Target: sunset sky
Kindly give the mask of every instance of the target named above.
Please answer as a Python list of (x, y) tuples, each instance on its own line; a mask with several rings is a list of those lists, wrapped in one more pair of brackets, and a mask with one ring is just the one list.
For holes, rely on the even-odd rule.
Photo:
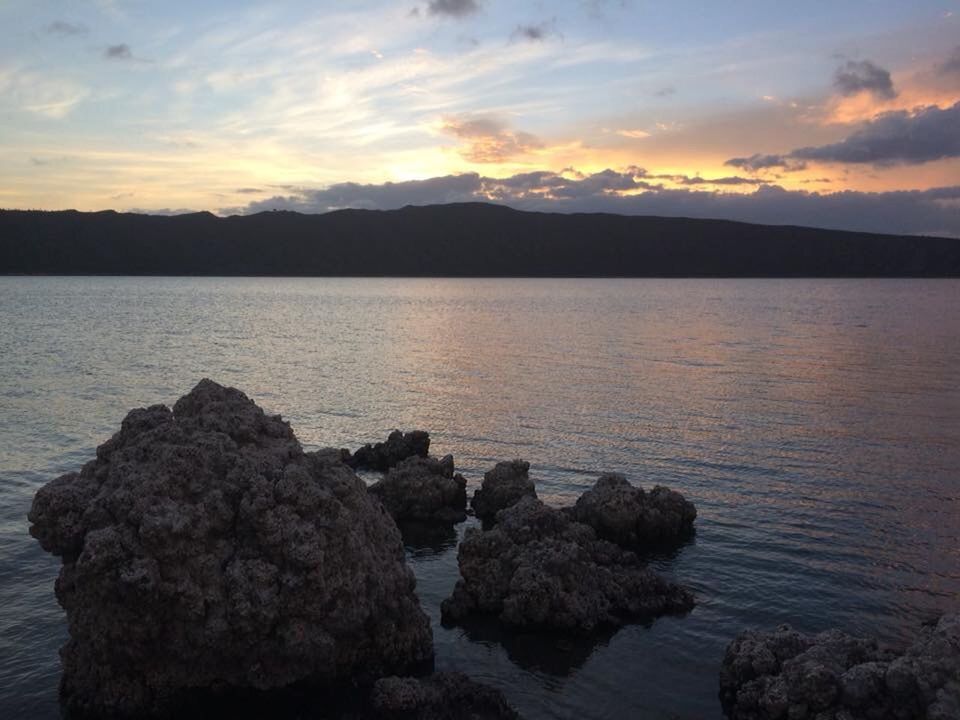
[(389, 208), (407, 204), (491, 199), (524, 209), (669, 214), (887, 231), (960, 235), (960, 0), (809, 0), (805, 3), (740, 0), (712, 2), (634, 0), (527, 2), (499, 0), (212, 2), (125, 0), (10, 0), (0, 3), (0, 207), (239, 213), (278, 208), (317, 212), (342, 207)]

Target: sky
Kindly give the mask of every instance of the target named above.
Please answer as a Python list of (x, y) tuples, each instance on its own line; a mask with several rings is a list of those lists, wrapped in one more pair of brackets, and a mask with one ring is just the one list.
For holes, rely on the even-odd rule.
[(158, 212), (210, 211), (225, 215), (279, 209), (318, 213), (345, 207), (385, 208), (454, 201), (494, 201), (522, 209), (676, 215), (960, 237), (960, 0), (728, 0), (722, 3), (685, 0), (411, 0), (291, 1), (0, 0), (0, 207)]

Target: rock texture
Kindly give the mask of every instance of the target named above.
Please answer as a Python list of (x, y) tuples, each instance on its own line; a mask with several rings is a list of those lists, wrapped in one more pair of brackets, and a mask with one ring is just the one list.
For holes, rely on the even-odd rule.
[(373, 716), (379, 720), (519, 720), (519, 716), (508, 704), (500, 692), (492, 688), (473, 681), (461, 673), (438, 673), (423, 679), (392, 677), (378, 680), (373, 688), (372, 698)]
[(696, 508), (679, 493), (658, 485), (648, 493), (641, 488), (631, 485), (624, 476), (617, 474), (603, 474), (596, 482), (593, 488), (582, 495), (573, 507), (565, 509), (573, 520), (592, 526), (599, 537), (629, 548), (637, 549), (675, 543), (692, 534)]
[(189, 689), (225, 687), (271, 689), (296, 683), (325, 686), (341, 681), (370, 681), (432, 657), (431, 629), (414, 593), (414, 575), (406, 565), (397, 526), (349, 468), (322, 456), (305, 455), (286, 421), (265, 414), (241, 392), (204, 380), (170, 410), (161, 405), (129, 412), (117, 434), (98, 448), (96, 459), (39, 489), (30, 512), (31, 534), (64, 562), (55, 590), (67, 616), (70, 638), (62, 650), (64, 696), (70, 708), (98, 715), (142, 715), (158, 712)]
[(442, 605), (444, 620), (453, 623), (474, 613), (495, 614), (508, 626), (553, 628), (572, 631), (591, 631), (601, 625), (620, 625), (633, 619), (689, 610), (693, 605), (693, 597), (686, 589), (665, 580), (644, 566), (634, 554), (606, 541), (597, 539), (591, 527), (571, 521), (564, 513), (547, 507), (537, 499), (526, 497), (519, 502), (497, 514), (495, 527), (487, 531), (469, 530), (459, 549), (458, 558), (461, 575), (452, 595)]
[(876, 641), (855, 638), (835, 630), (808, 637), (782, 625), (776, 632), (744, 632), (728, 647), (720, 675), (720, 695), (727, 715), (734, 720), (953, 720), (960, 717), (960, 615), (943, 616), (936, 625), (923, 628), (917, 640), (903, 653), (879, 648)]
[(530, 464), (523, 460), (517, 460), (501, 462), (485, 474), (480, 488), (475, 491), (471, 504), (476, 515), (485, 520), (493, 520), (497, 512), (513, 505), (525, 497), (536, 498), (536, 490), (533, 482), (529, 477)]
[(389, 470), (385, 478), (370, 486), (369, 492), (380, 499), (389, 513), (399, 523), (445, 524), (449, 525), (464, 521), (466, 517), (466, 481), (461, 474), (455, 474), (453, 456), (447, 455), (443, 459), (415, 456), (402, 461)]
[(355, 468), (385, 472), (403, 460), (414, 456), (427, 457), (430, 443), (429, 434), (425, 431), (415, 430), (405, 434), (397, 429), (389, 434), (386, 441), (372, 445), (368, 444), (358, 449), (348, 460), (349, 464)]

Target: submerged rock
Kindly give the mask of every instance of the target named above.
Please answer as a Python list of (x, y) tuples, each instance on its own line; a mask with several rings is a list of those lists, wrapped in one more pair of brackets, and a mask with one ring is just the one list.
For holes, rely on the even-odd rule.
[(384, 478), (368, 488), (369, 492), (378, 497), (398, 524), (410, 523), (451, 525), (466, 520), (466, 481), (462, 475), (454, 473), (453, 456), (447, 455), (442, 459), (414, 456), (402, 461), (390, 470)]
[(264, 690), (296, 684), (326, 686), (343, 681), (368, 682), (432, 657), (431, 627), (414, 594), (415, 579), (405, 562), (398, 528), (353, 472), (341, 463), (304, 453), (288, 424), (278, 416), (268, 416), (241, 392), (204, 379), (171, 410), (161, 405), (129, 412), (117, 434), (98, 448), (96, 459), (39, 489), (30, 512), (31, 534), (63, 562), (55, 593), (67, 616), (70, 637), (62, 652), (64, 697), (71, 708), (97, 715), (141, 715), (159, 712), (190, 689), (228, 687)]
[(942, 720), (960, 718), (960, 615), (943, 616), (936, 625), (923, 628), (915, 642), (902, 653), (880, 648), (876, 641), (852, 637), (835, 629), (809, 637), (782, 625), (776, 632), (747, 631), (739, 635), (727, 649), (720, 675), (720, 695), (726, 714), (734, 720)]
[(537, 498), (534, 482), (529, 478), (530, 463), (523, 460), (502, 461), (485, 474), (480, 488), (475, 491), (471, 504), (476, 515), (485, 520), (493, 520), (497, 512), (513, 505), (525, 497)]
[(629, 548), (637, 549), (652, 546), (674, 543), (692, 534), (696, 513), (695, 506), (679, 493), (658, 485), (649, 493), (629, 483), (624, 476), (617, 474), (603, 474), (596, 482), (594, 487), (583, 494), (572, 508), (564, 508), (573, 520), (592, 526), (599, 537)]
[(349, 459), (349, 464), (355, 468), (385, 472), (403, 460), (414, 456), (427, 457), (430, 443), (429, 435), (426, 431), (416, 430), (406, 433), (394, 429), (389, 435), (386, 441), (372, 445), (368, 444), (358, 449)]
[(597, 539), (592, 528), (572, 521), (562, 512), (548, 507), (537, 499), (525, 497), (516, 504), (497, 514), (495, 527), (486, 531), (470, 529), (459, 548), (458, 558), (461, 575), (451, 596), (441, 604), (445, 622), (455, 622), (476, 613), (497, 615), (504, 625), (519, 627), (538, 627), (577, 631), (591, 631), (602, 625), (620, 625), (633, 619), (687, 611), (695, 603), (689, 591), (665, 580), (642, 564), (635, 554), (606, 541)]
[(519, 720), (519, 715), (509, 706), (501, 693), (495, 689), (473, 681), (461, 673), (438, 673), (422, 679), (393, 677), (378, 680), (373, 688), (372, 703), (374, 717), (378, 720), (459, 720), (466, 718), (473, 720)]

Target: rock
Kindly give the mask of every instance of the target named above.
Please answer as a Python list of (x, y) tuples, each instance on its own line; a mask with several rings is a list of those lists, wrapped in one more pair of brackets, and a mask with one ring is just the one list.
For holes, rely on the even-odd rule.
[(427, 457), (430, 443), (429, 435), (426, 431), (415, 430), (408, 433), (403, 433), (397, 429), (389, 434), (386, 441), (372, 445), (368, 444), (358, 449), (352, 456), (349, 462), (352, 467), (359, 469), (366, 469), (384, 472), (401, 461), (414, 456)]
[(393, 677), (378, 680), (374, 686), (372, 696), (373, 715), (378, 720), (460, 720), (465, 717), (474, 720), (519, 720), (519, 715), (509, 706), (501, 693), (493, 688), (473, 681), (462, 673), (438, 673), (422, 679)]
[(389, 470), (386, 477), (369, 487), (369, 492), (379, 498), (387, 510), (398, 524), (408, 523), (443, 524), (450, 525), (466, 520), (466, 481), (461, 474), (454, 474), (453, 458), (449, 455), (440, 460), (416, 456), (408, 458)]
[(582, 495), (573, 507), (564, 509), (573, 519), (592, 526), (599, 537), (632, 549), (676, 543), (692, 533), (696, 512), (694, 505), (677, 492), (658, 485), (649, 494), (641, 488), (631, 485), (624, 476), (616, 474), (603, 474), (596, 482), (593, 488)]
[(189, 690), (216, 687), (263, 690), (298, 684), (325, 687), (342, 682), (369, 682), (433, 657), (430, 623), (418, 604), (397, 526), (347, 466), (304, 453), (288, 424), (278, 416), (268, 416), (241, 392), (204, 379), (171, 410), (161, 405), (130, 412), (116, 435), (98, 448), (96, 459), (39, 489), (30, 512), (31, 534), (64, 562), (55, 589), (67, 616), (70, 638), (62, 650), (64, 697), (69, 709), (96, 715), (145, 715), (159, 713)]
[(350, 466), (352, 461), (352, 456), (349, 450), (344, 448), (322, 448), (306, 454), (323, 463), (342, 463)]
[(485, 473), (481, 487), (475, 491), (471, 504), (476, 515), (485, 520), (492, 520), (499, 511), (511, 506), (524, 497), (537, 498), (535, 487), (528, 474), (530, 466), (528, 462), (518, 459), (498, 463), (493, 469)]
[(496, 615), (506, 626), (562, 629), (572, 631), (591, 631), (603, 625), (617, 626), (636, 618), (688, 611), (693, 605), (693, 598), (689, 591), (665, 580), (644, 566), (635, 554), (597, 538), (590, 527), (572, 521), (564, 514), (533, 498), (525, 497), (517, 503), (497, 514), (495, 527), (486, 531), (470, 529), (459, 548), (458, 558), (461, 575), (452, 595), (442, 603), (444, 622), (455, 622), (476, 613)]
[(772, 633), (748, 631), (737, 637), (727, 649), (720, 676), (720, 697), (727, 716), (735, 720), (928, 720), (960, 717), (960, 615), (943, 616), (936, 625), (922, 628), (917, 640), (901, 654), (879, 647), (876, 641), (852, 637), (834, 629), (814, 636), (802, 635), (785, 626)]

